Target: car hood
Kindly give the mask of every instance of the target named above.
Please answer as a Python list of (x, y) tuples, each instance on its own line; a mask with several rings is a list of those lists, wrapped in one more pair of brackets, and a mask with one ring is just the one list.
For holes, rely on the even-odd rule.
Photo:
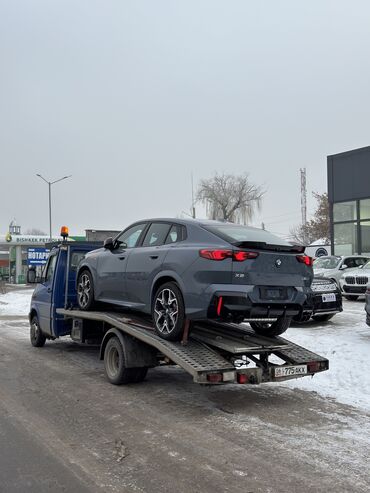
[(330, 273), (335, 271), (333, 270), (335, 269), (325, 269), (321, 268), (315, 269), (314, 267), (314, 276), (317, 277), (323, 277), (330, 276)]
[(351, 269), (346, 269), (344, 272), (342, 277), (345, 277), (350, 271), (350, 275), (355, 277), (359, 276), (364, 277), (362, 276), (369, 277), (370, 277), (370, 269), (365, 269), (353, 268)]

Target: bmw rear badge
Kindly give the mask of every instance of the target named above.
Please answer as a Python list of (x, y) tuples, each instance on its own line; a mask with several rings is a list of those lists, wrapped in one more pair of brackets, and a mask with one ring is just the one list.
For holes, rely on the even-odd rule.
[(275, 262), (276, 267), (280, 267), (282, 263), (281, 259), (277, 259)]

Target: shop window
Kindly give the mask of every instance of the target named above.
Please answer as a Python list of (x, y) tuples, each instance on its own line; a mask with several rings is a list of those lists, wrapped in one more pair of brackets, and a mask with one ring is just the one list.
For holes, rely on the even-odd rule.
[(356, 201), (350, 201), (352, 202), (335, 203), (333, 207), (333, 218), (334, 222), (352, 221), (357, 219), (356, 206)]
[(369, 254), (370, 252), (370, 221), (364, 221), (360, 223), (361, 233), (361, 253), (364, 254)]
[(334, 251), (335, 255), (350, 255), (358, 253), (357, 225), (356, 223), (355, 223), (347, 223), (343, 224), (334, 224)]
[(360, 219), (370, 219), (370, 199), (360, 200)]

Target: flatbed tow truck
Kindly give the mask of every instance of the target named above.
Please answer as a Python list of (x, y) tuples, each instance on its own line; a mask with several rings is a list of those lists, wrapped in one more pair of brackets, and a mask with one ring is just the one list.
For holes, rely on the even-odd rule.
[(164, 365), (177, 365), (189, 373), (197, 384), (258, 384), (264, 382), (276, 382), (311, 375), (327, 370), (329, 366), (329, 360), (281, 337), (261, 337), (245, 324), (224, 323), (213, 321), (193, 323), (190, 333), (185, 329), (183, 340), (179, 342), (166, 341), (155, 333), (150, 318), (131, 312), (120, 312), (116, 310), (82, 311), (77, 309), (75, 286), (77, 265), (82, 255), (100, 245), (83, 242), (64, 242), (52, 248), (45, 271), (45, 276), (35, 290), (32, 298), (29, 317), (31, 342), (33, 346), (42, 347), (47, 339), (53, 339), (69, 335), (75, 342), (100, 344), (100, 359), (104, 360), (105, 375), (111, 384), (139, 383), (146, 377), (148, 369)]

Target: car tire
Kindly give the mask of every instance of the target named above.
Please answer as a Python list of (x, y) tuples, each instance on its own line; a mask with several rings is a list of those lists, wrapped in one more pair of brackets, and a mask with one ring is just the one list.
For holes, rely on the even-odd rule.
[(36, 315), (32, 317), (30, 325), (30, 340), (33, 347), (42, 347), (44, 346), (46, 341), (46, 337), (41, 330), (39, 324), (38, 318)]
[(264, 322), (249, 322), (251, 327), (258, 335), (270, 337), (274, 337), (280, 335), (286, 331), (289, 327), (292, 319), (291, 317), (281, 317), (272, 323)]
[(359, 297), (360, 296), (354, 295), (344, 295), (344, 298), (348, 300), (349, 301), (357, 301)]
[(168, 282), (158, 288), (153, 299), (152, 308), (152, 317), (155, 331), (161, 338), (172, 341), (180, 341), (183, 335), (185, 319), (185, 307), (183, 298), (180, 288), (173, 282)]
[(114, 385), (118, 385), (141, 382), (145, 379), (148, 369), (147, 367), (130, 368), (126, 368), (125, 364), (124, 351), (121, 342), (118, 337), (114, 336), (109, 339), (106, 345), (104, 352), (104, 361), (105, 373), (108, 381)]
[(84, 311), (87, 311), (93, 308), (94, 304), (94, 291), (93, 280), (92, 275), (90, 271), (85, 269), (80, 272), (78, 276), (77, 285), (77, 302), (80, 309)]
[(316, 315), (312, 316), (312, 319), (315, 321), (320, 322), (324, 322), (328, 321), (334, 317), (334, 314), (328, 314), (324, 315)]

